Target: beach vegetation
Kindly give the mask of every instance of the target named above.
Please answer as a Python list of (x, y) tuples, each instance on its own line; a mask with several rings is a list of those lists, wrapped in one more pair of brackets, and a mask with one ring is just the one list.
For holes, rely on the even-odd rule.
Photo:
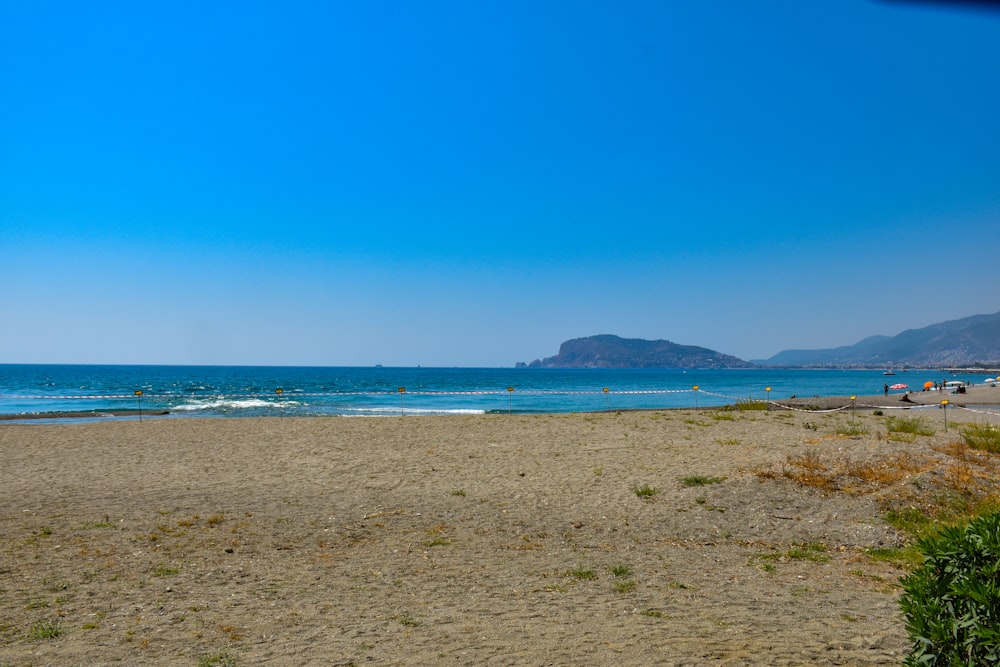
[(659, 490), (647, 484), (644, 484), (640, 486), (633, 486), (632, 489), (636, 496), (645, 501), (651, 501), (659, 491)]
[(739, 445), (741, 440), (734, 438), (729, 439), (717, 439), (716, 442), (721, 445), (732, 446)]
[(787, 458), (787, 466), (783, 468), (782, 475), (802, 485), (817, 488), (828, 491), (838, 488), (833, 475), (828, 474), (828, 466), (823, 462), (815, 451), (808, 451), (801, 455), (794, 457), (790, 455)]
[(851, 437), (861, 436), (870, 433), (870, 428), (865, 424), (857, 420), (852, 420), (845, 423), (838, 424), (835, 428), (835, 434), (837, 435)]
[(164, 564), (160, 564), (153, 571), (153, 576), (161, 577), (177, 575), (180, 572), (179, 568), (173, 567)]
[(631, 579), (618, 579), (613, 582), (613, 587), (616, 592), (622, 594), (632, 592), (636, 587), (636, 582)]
[(416, 627), (420, 625), (420, 622), (409, 613), (403, 613), (397, 616), (397, 621), (401, 624), (407, 627)]
[(973, 449), (996, 453), (1000, 453), (1000, 426), (985, 424), (969, 424), (960, 428), (960, 434), (966, 444)]
[(226, 650), (222, 650), (214, 653), (202, 655), (198, 657), (197, 662), (198, 667), (238, 667), (239, 662), (236, 656)]
[(41, 640), (57, 638), (64, 633), (60, 621), (44, 620), (40, 620), (31, 624), (28, 631), (28, 638), (32, 640)]
[(767, 411), (769, 407), (769, 402), (762, 400), (755, 400), (751, 398), (750, 399), (737, 401), (736, 408), (739, 411)]
[(462, 489), (456, 489), (451, 491), (451, 495), (454, 496), (466, 497), (466, 492)]
[[(885, 486), (901, 481), (914, 474), (925, 470), (932, 464), (926, 459), (915, 455), (909, 452), (901, 452), (864, 460), (846, 460), (841, 463), (841, 473), (845, 476), (864, 483)], [(849, 488), (856, 491), (856, 484), (851, 484)]]
[(438, 537), (424, 542), (423, 544), (425, 547), (446, 546), (451, 544), (450, 540), (443, 538)]
[(654, 618), (663, 618), (664, 614), (660, 611), (652, 608), (647, 608), (641, 612), (643, 615)]
[(616, 564), (609, 569), (609, 571), (613, 577), (620, 578), (625, 578), (630, 577), (634, 574), (632, 568), (626, 564)]
[(794, 560), (806, 560), (818, 562), (824, 562), (830, 560), (826, 553), (827, 549), (826, 545), (820, 542), (811, 541), (792, 546), (786, 553), (788, 558)]
[(593, 569), (582, 567), (578, 567), (565, 572), (566, 577), (578, 580), (595, 580), (598, 578), (596, 573)]
[(731, 411), (724, 409), (720, 409), (720, 410), (712, 413), (712, 418), (718, 421), (735, 421), (735, 418)]
[(721, 483), (725, 481), (726, 477), (722, 476), (690, 475), (689, 476), (681, 477), (679, 481), (685, 486), (692, 487), (697, 487)]
[(904, 661), (906, 665), (938, 665), (995, 664), (1000, 662), (1000, 629), (996, 621), (1000, 616), (1000, 565), (995, 554), (1000, 553), (1000, 512), (979, 517), (965, 526), (954, 526), (943, 529), (937, 536), (921, 539), (917, 545), (923, 556), (923, 564), (900, 581), (904, 591), (900, 601), (908, 635), (912, 643), (911, 651)]
[(889, 585), (885, 578), (879, 575), (868, 573), (861, 569), (855, 569), (850, 571), (850, 574), (861, 580), (879, 584), (884, 592), (892, 592), (893, 586)]
[(935, 430), (926, 419), (919, 417), (895, 416), (890, 416), (886, 418), (886, 425), (887, 429), (890, 434), (904, 434), (929, 436), (934, 435)]
[(446, 546), (451, 544), (451, 541), (443, 536), (448, 530), (448, 527), (444, 524), (438, 524), (426, 530), (426, 533), (431, 536), (430, 540), (423, 542), (424, 547)]
[(752, 557), (749, 564), (757, 567), (767, 572), (773, 572), (775, 568), (774, 563), (784, 563), (795, 560), (799, 561), (822, 562), (829, 561), (826, 545), (818, 542), (805, 542), (790, 546), (787, 550), (783, 551), (765, 554), (758, 554)]
[[(825, 491), (845, 491), (853, 493), (864, 493), (889, 486), (933, 467), (933, 462), (926, 458), (907, 452), (903, 452), (861, 460), (844, 459), (830, 462), (825, 461), (814, 451), (808, 451), (802, 455), (786, 457), (787, 464), (782, 470), (781, 475), (802, 485), (821, 489)], [(772, 473), (758, 473), (766, 477)]]

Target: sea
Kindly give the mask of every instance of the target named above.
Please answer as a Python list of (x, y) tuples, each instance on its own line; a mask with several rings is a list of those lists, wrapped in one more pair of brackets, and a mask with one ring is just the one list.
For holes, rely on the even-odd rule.
[(882, 394), (885, 385), (903, 384), (918, 391), (926, 381), (982, 381), (982, 376), (918, 370), (899, 371), (887, 377), (882, 370), (807, 369), (568, 369), (374, 367), (328, 367), (0, 364), (0, 416), (6, 421), (22, 417), (36, 422), (51, 419), (102, 419), (113, 413), (117, 418), (387, 416), (510, 413), (558, 413), (723, 406), (742, 401), (796, 397)]

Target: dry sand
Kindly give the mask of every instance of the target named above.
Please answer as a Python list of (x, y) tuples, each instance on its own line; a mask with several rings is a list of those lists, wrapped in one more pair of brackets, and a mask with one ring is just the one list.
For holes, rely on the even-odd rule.
[[(955, 465), (946, 446), (958, 440), (955, 422), (987, 419), (976, 414), (949, 410), (950, 431), (943, 432), (944, 410), (921, 411), (937, 432), (906, 444), (887, 440), (883, 417), (858, 411), (870, 434), (852, 437), (834, 435), (849, 413), (688, 410), (564, 415), (290, 419), (163, 419), (75, 424), (1, 424), (0, 446), (0, 665), (844, 665), (898, 665), (908, 646), (897, 602), (899, 569), (869, 556), (868, 550), (899, 545), (903, 538), (880, 518), (887, 498)], [(870, 461), (901, 454), (930, 462), (892, 487), (824, 491), (784, 477), (791, 458), (809, 454), (832, 460)], [(702, 487), (681, 482), (688, 475), (721, 478)], [(634, 491), (645, 486), (657, 491), (646, 500)]]

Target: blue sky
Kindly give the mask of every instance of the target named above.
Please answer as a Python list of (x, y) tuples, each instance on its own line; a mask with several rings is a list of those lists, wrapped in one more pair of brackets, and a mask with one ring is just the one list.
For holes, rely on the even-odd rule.
[(1000, 308), (1000, 12), (854, 0), (819, 2), (400, 2), (87, 3), (7, 2), (0, 5), (0, 272), (3, 285), (0, 362), (503, 366), (554, 354), (564, 339), (606, 333), (700, 345), (748, 359), (766, 358), (784, 349), (830, 347)]

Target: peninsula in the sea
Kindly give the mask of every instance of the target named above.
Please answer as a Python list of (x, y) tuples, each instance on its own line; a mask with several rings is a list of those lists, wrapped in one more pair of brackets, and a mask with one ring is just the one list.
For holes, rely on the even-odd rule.
[(516, 365), (525, 368), (749, 368), (755, 365), (744, 360), (703, 347), (677, 344), (666, 340), (651, 340), (622, 338), (616, 335), (604, 334), (569, 340), (562, 343), (557, 355), (527, 363), (521, 362)]

